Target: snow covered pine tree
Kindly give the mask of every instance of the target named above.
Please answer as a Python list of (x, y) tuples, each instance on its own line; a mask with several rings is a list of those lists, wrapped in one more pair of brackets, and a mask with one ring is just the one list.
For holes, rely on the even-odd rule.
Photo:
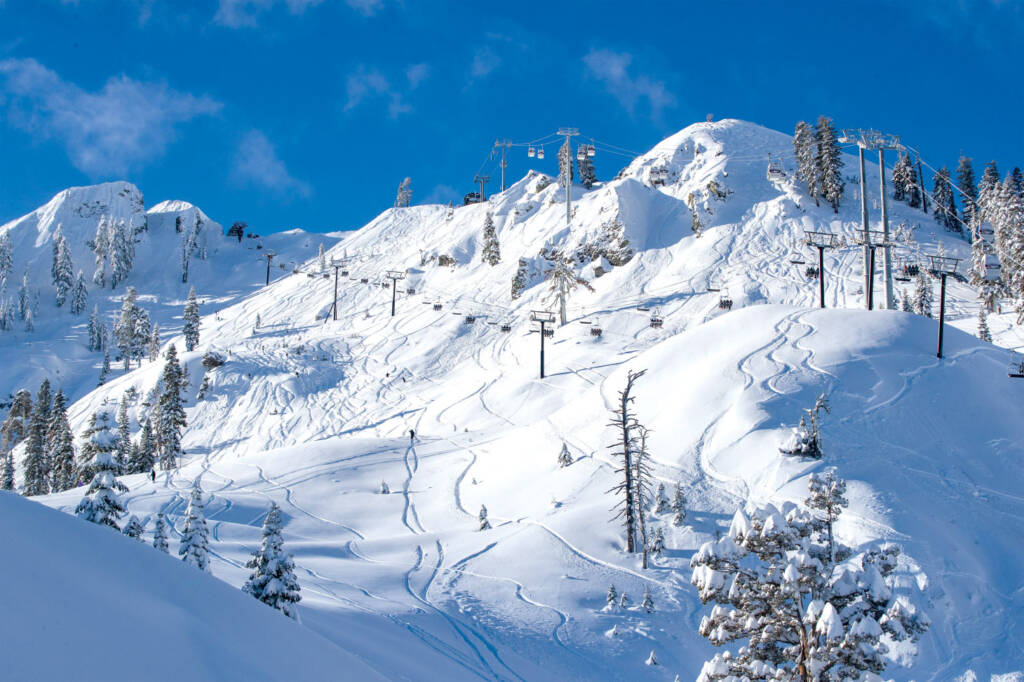
[(261, 547), (252, 556), (245, 566), (254, 570), (242, 588), (243, 591), (291, 618), (297, 619), (297, 612), (295, 606), (301, 599), (299, 593), (300, 589), (294, 571), (294, 563), (291, 556), (285, 552), (283, 548), (281, 512), (277, 505), (273, 503), (263, 524)]
[[(872, 548), (858, 553), (837, 541), (829, 548), (828, 527), (847, 502), (841, 497), (845, 484), (833, 475), (830, 481), (812, 479), (808, 510), (787, 502), (780, 509), (770, 504), (736, 511), (727, 536), (704, 544), (691, 559), (692, 579), (703, 603), (717, 603), (700, 624), (699, 632), (717, 647), (739, 639), (747, 641), (738, 651), (717, 654), (704, 665), (698, 681), (752, 679), (795, 679), (803, 681), (860, 679), (864, 673), (882, 673), (889, 663), (887, 642), (914, 640), (930, 625), (906, 596), (893, 594), (898, 547)], [(825, 519), (815, 512), (825, 510)]]
[(198, 480), (193, 485), (186, 513), (186, 518), (178, 553), (184, 562), (195, 567), (204, 572), (209, 572), (209, 535), (204, 513), (202, 493)]

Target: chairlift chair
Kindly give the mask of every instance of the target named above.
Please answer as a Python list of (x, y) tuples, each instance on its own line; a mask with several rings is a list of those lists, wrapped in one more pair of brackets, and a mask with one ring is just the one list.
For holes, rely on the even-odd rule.
[(649, 324), (651, 328), (661, 328), (663, 325), (663, 318), (656, 314), (651, 316)]
[(544, 337), (550, 338), (554, 336), (554, 331), (553, 329), (545, 328), (543, 332)]
[(818, 267), (814, 265), (810, 265), (805, 268), (805, 276), (810, 279), (817, 279), (820, 273)]
[(443, 306), (441, 302), (437, 302), (433, 304), (433, 310), (438, 311), (442, 310)]
[(708, 282), (707, 289), (708, 292), (719, 292), (721, 289), (721, 283), (719, 279), (715, 277), (711, 277)]
[(510, 333), (511, 331), (511, 325), (508, 323), (502, 323), (499, 328), (499, 331), (505, 333)]
[(596, 325), (590, 326), (590, 335), (593, 337), (601, 337), (603, 332), (602, 328)]
[(733, 305), (733, 301), (726, 290), (720, 297), (718, 308), (724, 310), (731, 310)]
[(476, 317), (472, 315), (466, 315), (465, 318), (465, 324), (469, 325), (473, 324), (476, 320)]
[(340, 272), (340, 276), (344, 277), (348, 277), (349, 275), (349, 271), (347, 270), (341, 270)]
[(416, 293), (416, 289), (413, 287), (408, 287), (406, 291), (407, 295), (413, 295)]
[(330, 279), (330, 274), (325, 272), (326, 273), (322, 273), (322, 278), (325, 279)]
[(583, 146), (579, 146), (577, 150), (576, 158), (580, 161), (584, 160), (586, 157), (586, 152)]
[(645, 304), (642, 303), (637, 306), (637, 310), (641, 312), (648, 312), (651, 308)]
[(786, 178), (786, 174), (780, 161), (772, 158), (771, 154), (768, 155), (768, 165), (766, 174), (767, 180), (780, 180)]
[(361, 278), (360, 281), (363, 284), (367, 284), (369, 283), (369, 279), (367, 278)]

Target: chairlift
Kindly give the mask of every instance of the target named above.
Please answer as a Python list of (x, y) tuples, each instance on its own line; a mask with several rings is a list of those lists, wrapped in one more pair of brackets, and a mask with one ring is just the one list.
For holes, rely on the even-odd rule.
[(309, 273), (307, 273), (307, 278), (312, 279), (316, 277), (316, 274), (311, 272)]
[(726, 310), (732, 310), (733, 302), (727, 290), (721, 294), (718, 305), (719, 309)]
[(709, 278), (707, 287), (707, 291), (712, 293), (721, 291), (721, 281), (715, 277)]
[(360, 281), (363, 284), (367, 284), (369, 283), (369, 279), (367, 278), (361, 278)]
[(415, 295), (416, 291), (417, 290), (413, 287), (408, 287), (406, 291), (407, 295)]
[(603, 332), (602, 328), (596, 325), (590, 326), (590, 335), (593, 337), (601, 337)]
[(502, 323), (499, 328), (499, 331), (505, 333), (510, 333), (511, 331), (511, 324), (507, 323)]
[(661, 328), (663, 325), (663, 319), (659, 311), (656, 310), (651, 316), (649, 324), (651, 328)]
[(781, 180), (786, 178), (786, 174), (782, 165), (781, 161), (772, 158), (771, 154), (769, 152), (766, 176), (768, 180)]
[(1013, 378), (1024, 378), (1024, 361), (1018, 353), (1012, 350), (1010, 356), (1010, 361), (1008, 369), (1008, 377)]
[(326, 273), (322, 273), (322, 278), (325, 279), (330, 279), (330, 274), (325, 272)]
[(469, 325), (474, 324), (475, 320), (476, 322), (476, 317), (472, 315), (466, 315), (465, 318), (465, 324)]
[(583, 325), (590, 325), (591, 323), (591, 321), (587, 320), (580, 320), (579, 323)]
[(348, 277), (349, 275), (349, 271), (347, 270), (341, 270), (340, 272), (340, 276), (344, 277)]
[(637, 306), (637, 310), (641, 312), (648, 312), (651, 308), (647, 305), (642, 303)]
[(554, 335), (554, 331), (553, 329), (545, 328), (543, 332), (544, 337), (549, 338), (553, 337)]
[(437, 302), (433, 304), (433, 309), (434, 311), (438, 311), (442, 310), (443, 306), (441, 302)]
[(382, 281), (380, 284), (381, 288), (389, 289), (391, 286), (390, 282), (386, 282)]
[(897, 261), (896, 273), (893, 276), (894, 280), (902, 282), (906, 282), (910, 281), (910, 277), (906, 273), (906, 267), (905, 260), (901, 256)]
[(527, 156), (530, 158), (534, 158), (536, 155), (536, 149), (531, 144), (528, 148), (527, 152)]

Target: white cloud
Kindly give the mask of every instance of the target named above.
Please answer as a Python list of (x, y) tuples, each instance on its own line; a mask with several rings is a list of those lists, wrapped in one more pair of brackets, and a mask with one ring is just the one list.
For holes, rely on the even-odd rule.
[(419, 63), (408, 66), (405, 71), (410, 90), (414, 90), (431, 75), (431, 70), (428, 64), (424, 63)]
[(456, 189), (446, 184), (438, 184), (423, 198), (422, 203), (427, 204), (445, 204), (451, 201), (460, 201), (461, 197)]
[(7, 120), (15, 126), (31, 133), (62, 140), (73, 166), (92, 176), (114, 174), (122, 175), (161, 156), (175, 138), (177, 126), (198, 117), (215, 114), (221, 109), (221, 104), (207, 97), (178, 92), (163, 83), (140, 82), (123, 75), (110, 78), (99, 91), (88, 92), (68, 82), (33, 59), (0, 59), (0, 102), (6, 100)]
[(633, 58), (630, 53), (618, 53), (604, 49), (590, 51), (583, 59), (588, 75), (604, 83), (606, 88), (631, 115), (635, 114), (640, 99), (647, 99), (651, 118), (655, 120), (659, 119), (664, 109), (674, 107), (676, 103), (675, 97), (670, 93), (663, 82), (654, 80), (645, 75), (633, 76), (629, 73)]
[(372, 16), (382, 9), (384, 5), (384, 0), (346, 0), (346, 4), (353, 9), (365, 16)]
[(277, 155), (273, 146), (264, 134), (257, 130), (251, 130), (241, 139), (235, 154), (231, 176), (232, 180), (239, 185), (267, 189), (278, 195), (294, 194), (307, 199), (312, 193), (312, 189), (307, 183), (292, 176)]
[(488, 75), (502, 64), (502, 58), (490, 48), (486, 46), (475, 51), (470, 70), (470, 74), (473, 79), (482, 78)]
[[(253, 27), (258, 25), (258, 16), (278, 4), (278, 0), (220, 0), (217, 11), (214, 17), (214, 22), (230, 28)], [(320, 4), (323, 0), (284, 0), (284, 3), (292, 14), (301, 14), (308, 8)]]
[[(396, 119), (402, 114), (410, 112), (412, 108), (405, 100), (405, 92), (394, 86), (390, 79), (376, 69), (368, 68), (363, 64), (346, 78), (346, 98), (345, 111), (351, 111), (365, 101), (378, 98), (386, 100), (389, 118)], [(416, 64), (407, 68), (405, 73), (410, 91), (420, 84), (429, 74), (429, 67), (424, 64)]]

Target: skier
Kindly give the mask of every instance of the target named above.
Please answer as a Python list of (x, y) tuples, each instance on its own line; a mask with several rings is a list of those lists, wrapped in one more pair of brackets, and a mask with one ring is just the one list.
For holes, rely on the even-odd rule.
[(413, 442), (415, 437), (415, 433), (413, 429), (410, 429), (409, 433), (410, 437), (410, 443), (412, 443)]
[(152, 468), (150, 474), (151, 482), (155, 482), (156, 475), (156, 471), (155, 468), (153, 470)]

